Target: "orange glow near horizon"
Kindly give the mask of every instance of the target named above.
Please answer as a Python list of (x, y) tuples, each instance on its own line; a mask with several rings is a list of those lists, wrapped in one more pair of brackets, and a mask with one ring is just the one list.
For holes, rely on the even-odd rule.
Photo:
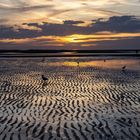
[[(86, 46), (95, 45), (95, 44), (97, 41), (114, 40), (119, 40), (127, 38), (140, 37), (140, 33), (121, 33), (103, 32), (99, 32), (94, 34), (89, 35), (75, 34), (67, 36), (42, 36), (34, 38), (30, 38), (16, 39), (2, 39), (1, 38), (0, 43), (5, 43), (18, 44), (22, 44), (31, 43), (31, 44), (36, 46), (39, 45), (43, 45), (50, 46), (48, 45), (57, 46), (64, 46), (68, 44), (71, 45), (71, 44), (74, 45)], [(81, 44), (84, 43), (86, 44)]]
[(98, 33), (90, 35), (84, 35), (76, 34), (68, 36), (65, 36), (60, 39), (62, 42), (67, 43), (80, 43), (84, 42), (93, 41), (93, 42), (95, 41), (110, 40), (117, 40), (122, 38), (135, 37), (140, 37), (140, 33), (118, 33), (104, 32), (100, 32), (102, 33)]

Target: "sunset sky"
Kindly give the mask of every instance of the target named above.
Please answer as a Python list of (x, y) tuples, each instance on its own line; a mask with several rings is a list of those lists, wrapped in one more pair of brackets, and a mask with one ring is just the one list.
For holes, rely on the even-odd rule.
[(140, 0), (0, 0), (0, 49), (64, 49), (125, 49), (140, 49)]

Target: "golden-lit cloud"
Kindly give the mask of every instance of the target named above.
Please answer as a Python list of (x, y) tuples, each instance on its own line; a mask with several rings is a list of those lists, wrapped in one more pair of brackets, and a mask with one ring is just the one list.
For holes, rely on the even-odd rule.
[(66, 43), (77, 43), (88, 42), (92, 41), (92, 42), (96, 41), (111, 40), (117, 40), (126, 38), (139, 37), (140, 37), (140, 33), (119, 33), (103, 32), (99, 32), (101, 33), (97, 33), (92, 35), (82, 35), (76, 34), (68, 36), (67, 36), (60, 38), (60, 41)]
[(24, 46), (38, 47), (38, 48), (42, 46), (50, 48), (53, 46), (57, 48), (57, 46), (65, 48), (66, 47), (71, 48), (70, 46), (74, 47), (72, 48), (83, 47), (81, 48), (95, 46), (99, 43), (103, 43), (115, 41), (116, 44), (121, 42), (121, 46), (128, 45), (127, 41), (133, 38), (135, 45), (139, 46), (140, 28), (140, 7), (139, 9), (140, 3), (138, 0), (27, 0), (0, 0), (0, 46), (8, 46), (12, 45), (16, 47), (21, 46), (24, 48)]
[(18, 44), (16, 45), (23, 44), (32, 44), (32, 46), (39, 46), (43, 45), (48, 46), (53, 46), (60, 47), (58, 46), (64, 47), (68, 45), (78, 46), (79, 44), (81, 47), (92, 46), (90, 45), (94, 46), (97, 42), (109, 40), (116, 40), (127, 39), (136, 37), (140, 37), (140, 33), (121, 33), (103, 32), (98, 32), (98, 33), (90, 35), (85, 35), (75, 34), (67, 36), (43, 36), (34, 38), (16, 39), (2, 39), (1, 38), (0, 43), (5, 43)]
[(139, 16), (140, 14), (139, 1), (133, 0), (81, 0), (72, 0), (68, 1), (64, 0), (18, 0), (15, 1), (11, 0), (0, 0), (0, 18), (1, 24), (20, 24), (24, 22), (39, 22), (43, 21), (57, 23), (62, 23), (64, 19), (65, 20), (81, 20), (86, 22), (84, 23), (87, 23), (92, 20), (94, 19), (101, 18), (108, 18), (112, 16), (125, 15), (132, 15)]

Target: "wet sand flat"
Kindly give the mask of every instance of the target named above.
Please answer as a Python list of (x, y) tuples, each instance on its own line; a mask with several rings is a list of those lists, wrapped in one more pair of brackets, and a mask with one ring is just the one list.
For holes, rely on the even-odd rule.
[[(39, 58), (0, 58), (0, 140), (75, 140), (140, 140), (140, 59), (131, 57), (124, 58), (114, 57), (104, 57), (74, 58), (46, 58), (45, 59)], [(49, 78), (48, 82), (44, 82), (41, 78), (42, 74)], [(126, 66), (126, 70), (122, 71), (122, 66)]]

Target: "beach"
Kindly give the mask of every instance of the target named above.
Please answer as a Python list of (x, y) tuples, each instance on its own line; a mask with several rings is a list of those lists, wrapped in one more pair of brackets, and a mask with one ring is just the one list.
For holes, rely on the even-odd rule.
[[(72, 140), (136, 140), (140, 140), (140, 57), (67, 57), (63, 58), (47, 57), (48, 58), (36, 57), (24, 58), (20, 57), (12, 58), (0, 58), (0, 134), (0, 140)], [(46, 82), (42, 80), (41, 75), (43, 75), (49, 79)], [(126, 66), (125, 70), (121, 69)]]

